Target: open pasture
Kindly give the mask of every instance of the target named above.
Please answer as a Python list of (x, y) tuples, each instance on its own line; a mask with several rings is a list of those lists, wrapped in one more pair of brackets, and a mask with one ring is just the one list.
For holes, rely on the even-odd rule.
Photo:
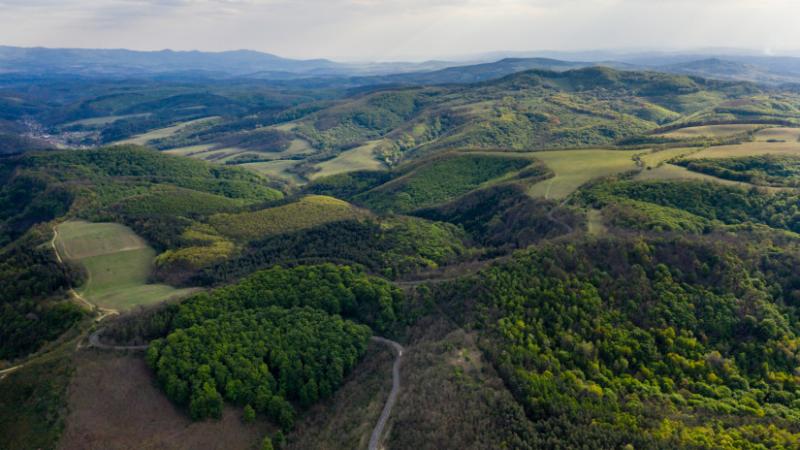
[(373, 149), (382, 141), (371, 141), (359, 147), (343, 152), (334, 158), (316, 165), (321, 171), (314, 174), (312, 178), (316, 178), (354, 171), (369, 170), (380, 170), (386, 167), (374, 157)]
[(800, 129), (788, 128), (767, 128), (756, 133), (754, 141), (733, 145), (715, 146), (706, 148), (687, 157), (687, 159), (720, 158), (724, 158), (748, 156), (755, 156), (769, 154), (800, 155)]
[(178, 289), (162, 284), (149, 284), (148, 280), (153, 268), (155, 252), (147, 243), (127, 227), (112, 223), (91, 223), (79, 221), (70, 221), (57, 226), (58, 236), (55, 243), (59, 252), (64, 258), (81, 264), (87, 272), (88, 278), (85, 284), (78, 289), (79, 294), (92, 303), (104, 308), (126, 310), (140, 305), (157, 303), (172, 298), (187, 295), (192, 289)]
[(703, 150), (701, 147), (691, 147), (689, 148), (674, 148), (657, 151), (647, 152), (639, 156), (645, 168), (651, 167), (650, 168), (654, 169), (662, 165), (673, 158), (682, 158), (693, 153)]
[(535, 184), (528, 191), (531, 196), (552, 199), (562, 199), (568, 196), (582, 185), (591, 180), (635, 169), (636, 165), (633, 158), (641, 150), (612, 150), (589, 149), (581, 150), (545, 151), (528, 154), (542, 161), (555, 173), (554, 177)]
[(300, 163), (302, 161), (294, 160), (275, 160), (275, 161), (248, 163), (240, 165), (241, 167), (249, 169), (269, 177), (292, 181), (293, 183), (301, 184), (305, 182), (300, 177), (289, 171), (292, 168)]
[(701, 173), (692, 171), (680, 166), (669, 164), (665, 164), (651, 170), (644, 170), (635, 176), (634, 180), (640, 181), (661, 180), (692, 180), (709, 181), (729, 185), (736, 185), (746, 187), (751, 187), (748, 184), (724, 179)]
[(180, 123), (175, 125), (150, 131), (116, 143), (121, 144), (131, 144), (146, 145), (151, 141), (159, 139), (162, 139), (173, 136), (188, 127), (212, 120), (216, 120), (218, 117), (211, 116)]
[(682, 128), (670, 131), (660, 134), (660, 136), (676, 139), (711, 138), (719, 138), (728, 137), (751, 131), (764, 126), (755, 124), (730, 124), (728, 125), (710, 125)]

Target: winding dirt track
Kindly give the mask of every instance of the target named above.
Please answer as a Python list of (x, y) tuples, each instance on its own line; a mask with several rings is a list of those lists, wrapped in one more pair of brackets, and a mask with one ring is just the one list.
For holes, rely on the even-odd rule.
[(404, 349), (399, 343), (381, 337), (373, 336), (372, 340), (392, 347), (396, 351), (397, 356), (393, 365), (393, 384), (388, 398), (378, 421), (373, 430), (369, 443), (368, 450), (379, 450), (383, 431), (399, 394), (400, 386), (400, 367)]

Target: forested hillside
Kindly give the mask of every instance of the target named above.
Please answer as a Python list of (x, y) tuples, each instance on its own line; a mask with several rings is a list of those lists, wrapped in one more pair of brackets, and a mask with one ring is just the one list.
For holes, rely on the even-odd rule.
[(386, 429), (377, 438), (383, 448), (631, 449), (790, 449), (800, 442), (800, 201), (798, 190), (800, 99), (793, 88), (595, 67), (530, 70), (468, 84), (370, 86), (319, 79), (290, 82), (187, 80), (0, 79), (0, 130), (19, 137), (5, 142), (0, 159), (0, 448), (129, 448), (139, 446), (190, 448), (224, 441), (234, 448), (366, 448), (389, 397)]

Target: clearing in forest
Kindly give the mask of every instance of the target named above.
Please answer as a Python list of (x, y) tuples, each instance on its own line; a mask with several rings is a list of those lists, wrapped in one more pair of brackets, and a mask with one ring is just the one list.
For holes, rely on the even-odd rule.
[(131, 144), (146, 145), (151, 141), (159, 139), (163, 139), (174, 135), (188, 127), (201, 123), (216, 119), (219, 117), (212, 116), (179, 123), (175, 125), (150, 131), (124, 140), (117, 143), (118, 144)]
[(192, 289), (178, 289), (162, 284), (149, 284), (148, 280), (153, 268), (155, 252), (150, 246), (130, 229), (122, 225), (113, 223), (92, 223), (80, 221), (69, 221), (56, 226), (57, 236), (55, 241), (59, 254), (65, 259), (79, 263), (87, 270), (88, 279), (78, 290), (79, 294), (92, 303), (104, 308), (127, 310), (139, 305), (157, 303), (172, 298), (187, 295)]
[(705, 137), (710, 138), (720, 138), (733, 136), (739, 134), (748, 132), (764, 126), (756, 124), (727, 124), (725, 125), (712, 125), (689, 127), (677, 129), (660, 134), (660, 136), (676, 139), (686, 139), (701, 138)]
[(385, 168), (384, 164), (376, 159), (373, 150), (382, 141), (372, 141), (353, 149), (345, 151), (334, 158), (317, 165), (320, 171), (314, 174), (311, 178), (318, 178), (348, 172), (366, 170), (380, 170)]
[(594, 179), (636, 169), (636, 164), (632, 158), (643, 151), (639, 150), (612, 150), (589, 149), (585, 150), (542, 151), (529, 154), (542, 161), (555, 173), (554, 177), (537, 183), (530, 188), (529, 195), (536, 197), (543, 197), (549, 199), (564, 199), (586, 182)]
[(749, 156), (755, 156), (767, 154), (800, 155), (800, 128), (767, 128), (756, 133), (754, 141), (733, 145), (715, 146), (704, 149), (687, 157), (687, 159), (722, 158)]

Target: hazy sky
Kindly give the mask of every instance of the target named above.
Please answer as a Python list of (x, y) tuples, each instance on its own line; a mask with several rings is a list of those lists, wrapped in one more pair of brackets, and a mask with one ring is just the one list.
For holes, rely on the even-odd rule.
[(254, 49), (297, 58), (325, 57), (340, 60), (389, 60), (433, 58), (501, 50), (511, 51), (601, 49), (683, 49), (703, 47), (744, 47), (768, 53), (784, 53), (800, 49), (800, 1), (796, 0), (91, 0), (0, 0), (0, 45), (103, 48), (118, 47), (149, 50), (168, 48), (209, 50)]

